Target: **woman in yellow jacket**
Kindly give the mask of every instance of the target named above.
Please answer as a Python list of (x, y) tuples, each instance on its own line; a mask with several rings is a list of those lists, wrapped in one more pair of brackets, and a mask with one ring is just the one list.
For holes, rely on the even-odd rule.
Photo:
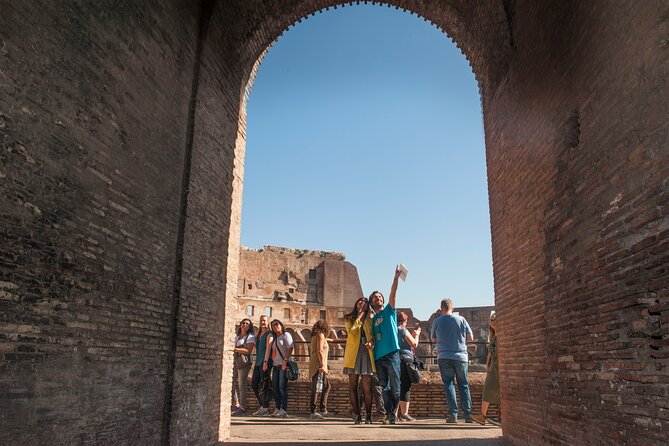
[(347, 335), (344, 358), (344, 373), (349, 375), (349, 396), (355, 417), (355, 424), (362, 423), (358, 390), (358, 383), (360, 382), (362, 389), (366, 411), (366, 424), (372, 424), (371, 412), (372, 408), (372, 378), (376, 371), (373, 353), (374, 342), (372, 322), (368, 300), (363, 297), (356, 301), (352, 311), (345, 316)]

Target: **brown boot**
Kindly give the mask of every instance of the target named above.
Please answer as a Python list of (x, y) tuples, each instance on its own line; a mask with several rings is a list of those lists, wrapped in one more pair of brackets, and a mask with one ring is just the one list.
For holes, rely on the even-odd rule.
[(474, 421), (479, 424), (484, 425), (486, 424), (486, 417), (481, 414), (482, 415), (472, 415), (471, 418)]

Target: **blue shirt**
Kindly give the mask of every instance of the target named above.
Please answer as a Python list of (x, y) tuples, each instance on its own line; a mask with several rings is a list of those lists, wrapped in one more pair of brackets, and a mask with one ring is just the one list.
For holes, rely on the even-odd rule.
[(374, 344), (374, 357), (377, 361), (384, 356), (399, 350), (397, 320), (396, 313), (396, 309), (388, 305), (381, 311), (374, 315), (372, 322), (375, 343)]
[(413, 353), (413, 349), (406, 340), (405, 336), (407, 332), (406, 328), (398, 328), (398, 340), (400, 351), (401, 356), (411, 356)]
[(463, 317), (455, 315), (442, 315), (434, 320), (432, 326), (431, 337), (437, 339), (438, 359), (450, 359), (462, 361), (468, 361), (468, 356), (466, 344), (467, 335), (472, 335), (472, 331), (466, 320)]
[(266, 349), (266, 345), (267, 337), (271, 334), (271, 330), (267, 329), (260, 337), (256, 338), (256, 353), (255, 366), (262, 366)]

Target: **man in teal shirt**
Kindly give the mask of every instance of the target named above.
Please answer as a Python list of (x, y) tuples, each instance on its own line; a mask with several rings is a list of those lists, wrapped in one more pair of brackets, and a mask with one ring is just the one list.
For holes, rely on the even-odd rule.
[(396, 295), (400, 270), (397, 266), (390, 293), (388, 305), (384, 306), (384, 297), (379, 291), (373, 291), (369, 298), (370, 305), (375, 312), (373, 319), (374, 347), (374, 356), (379, 385), (383, 389), (384, 403), (388, 419), (391, 425), (396, 423), (395, 412), (400, 396), (400, 363), (396, 308)]

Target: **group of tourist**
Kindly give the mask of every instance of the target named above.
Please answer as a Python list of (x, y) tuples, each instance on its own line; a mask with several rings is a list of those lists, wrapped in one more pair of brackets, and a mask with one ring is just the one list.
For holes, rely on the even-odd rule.
[[(347, 334), (344, 356), (343, 371), (349, 378), (348, 392), (355, 424), (363, 423), (362, 404), (365, 410), (364, 424), (373, 424), (372, 405), (374, 400), (382, 423), (394, 424), (398, 421), (416, 421), (409, 413), (411, 378), (416, 366), (415, 350), (418, 345), (421, 332), (420, 325), (407, 330), (408, 316), (396, 310), (396, 297), (401, 268), (396, 268), (387, 305), (382, 293), (375, 291), (367, 298), (358, 299), (349, 313), (344, 316)], [(287, 417), (288, 385), (287, 369), (294, 349), (294, 341), (278, 318), (268, 323), (268, 316), (262, 315), (257, 334), (250, 319), (241, 320), (235, 339), (233, 383), (233, 415), (246, 415), (246, 384), (248, 376), (252, 369), (252, 388), (260, 406), (253, 416)], [(449, 298), (441, 301), (440, 316), (432, 323), (431, 340), (437, 345), (439, 367), (449, 411), (446, 423), (456, 423), (459, 414), (454, 383), (458, 386), (465, 422), (485, 424), (488, 405), (499, 403), (499, 385), (496, 354), (495, 315), (491, 316), (490, 325), (491, 331), (489, 352), (486, 364), (487, 375), (483, 393), (482, 414), (473, 416), (468, 381), (468, 357), (466, 341), (474, 338), (466, 319), (453, 313), (453, 303)], [(308, 376), (311, 382), (310, 406), (311, 418), (320, 419), (327, 415), (327, 404), (330, 385), (327, 378), (329, 349), (327, 335), (330, 329), (326, 320), (319, 320), (312, 327)], [(275, 407), (274, 412), (268, 407), (273, 396)], [(255, 360), (250, 359), (255, 349)]]

